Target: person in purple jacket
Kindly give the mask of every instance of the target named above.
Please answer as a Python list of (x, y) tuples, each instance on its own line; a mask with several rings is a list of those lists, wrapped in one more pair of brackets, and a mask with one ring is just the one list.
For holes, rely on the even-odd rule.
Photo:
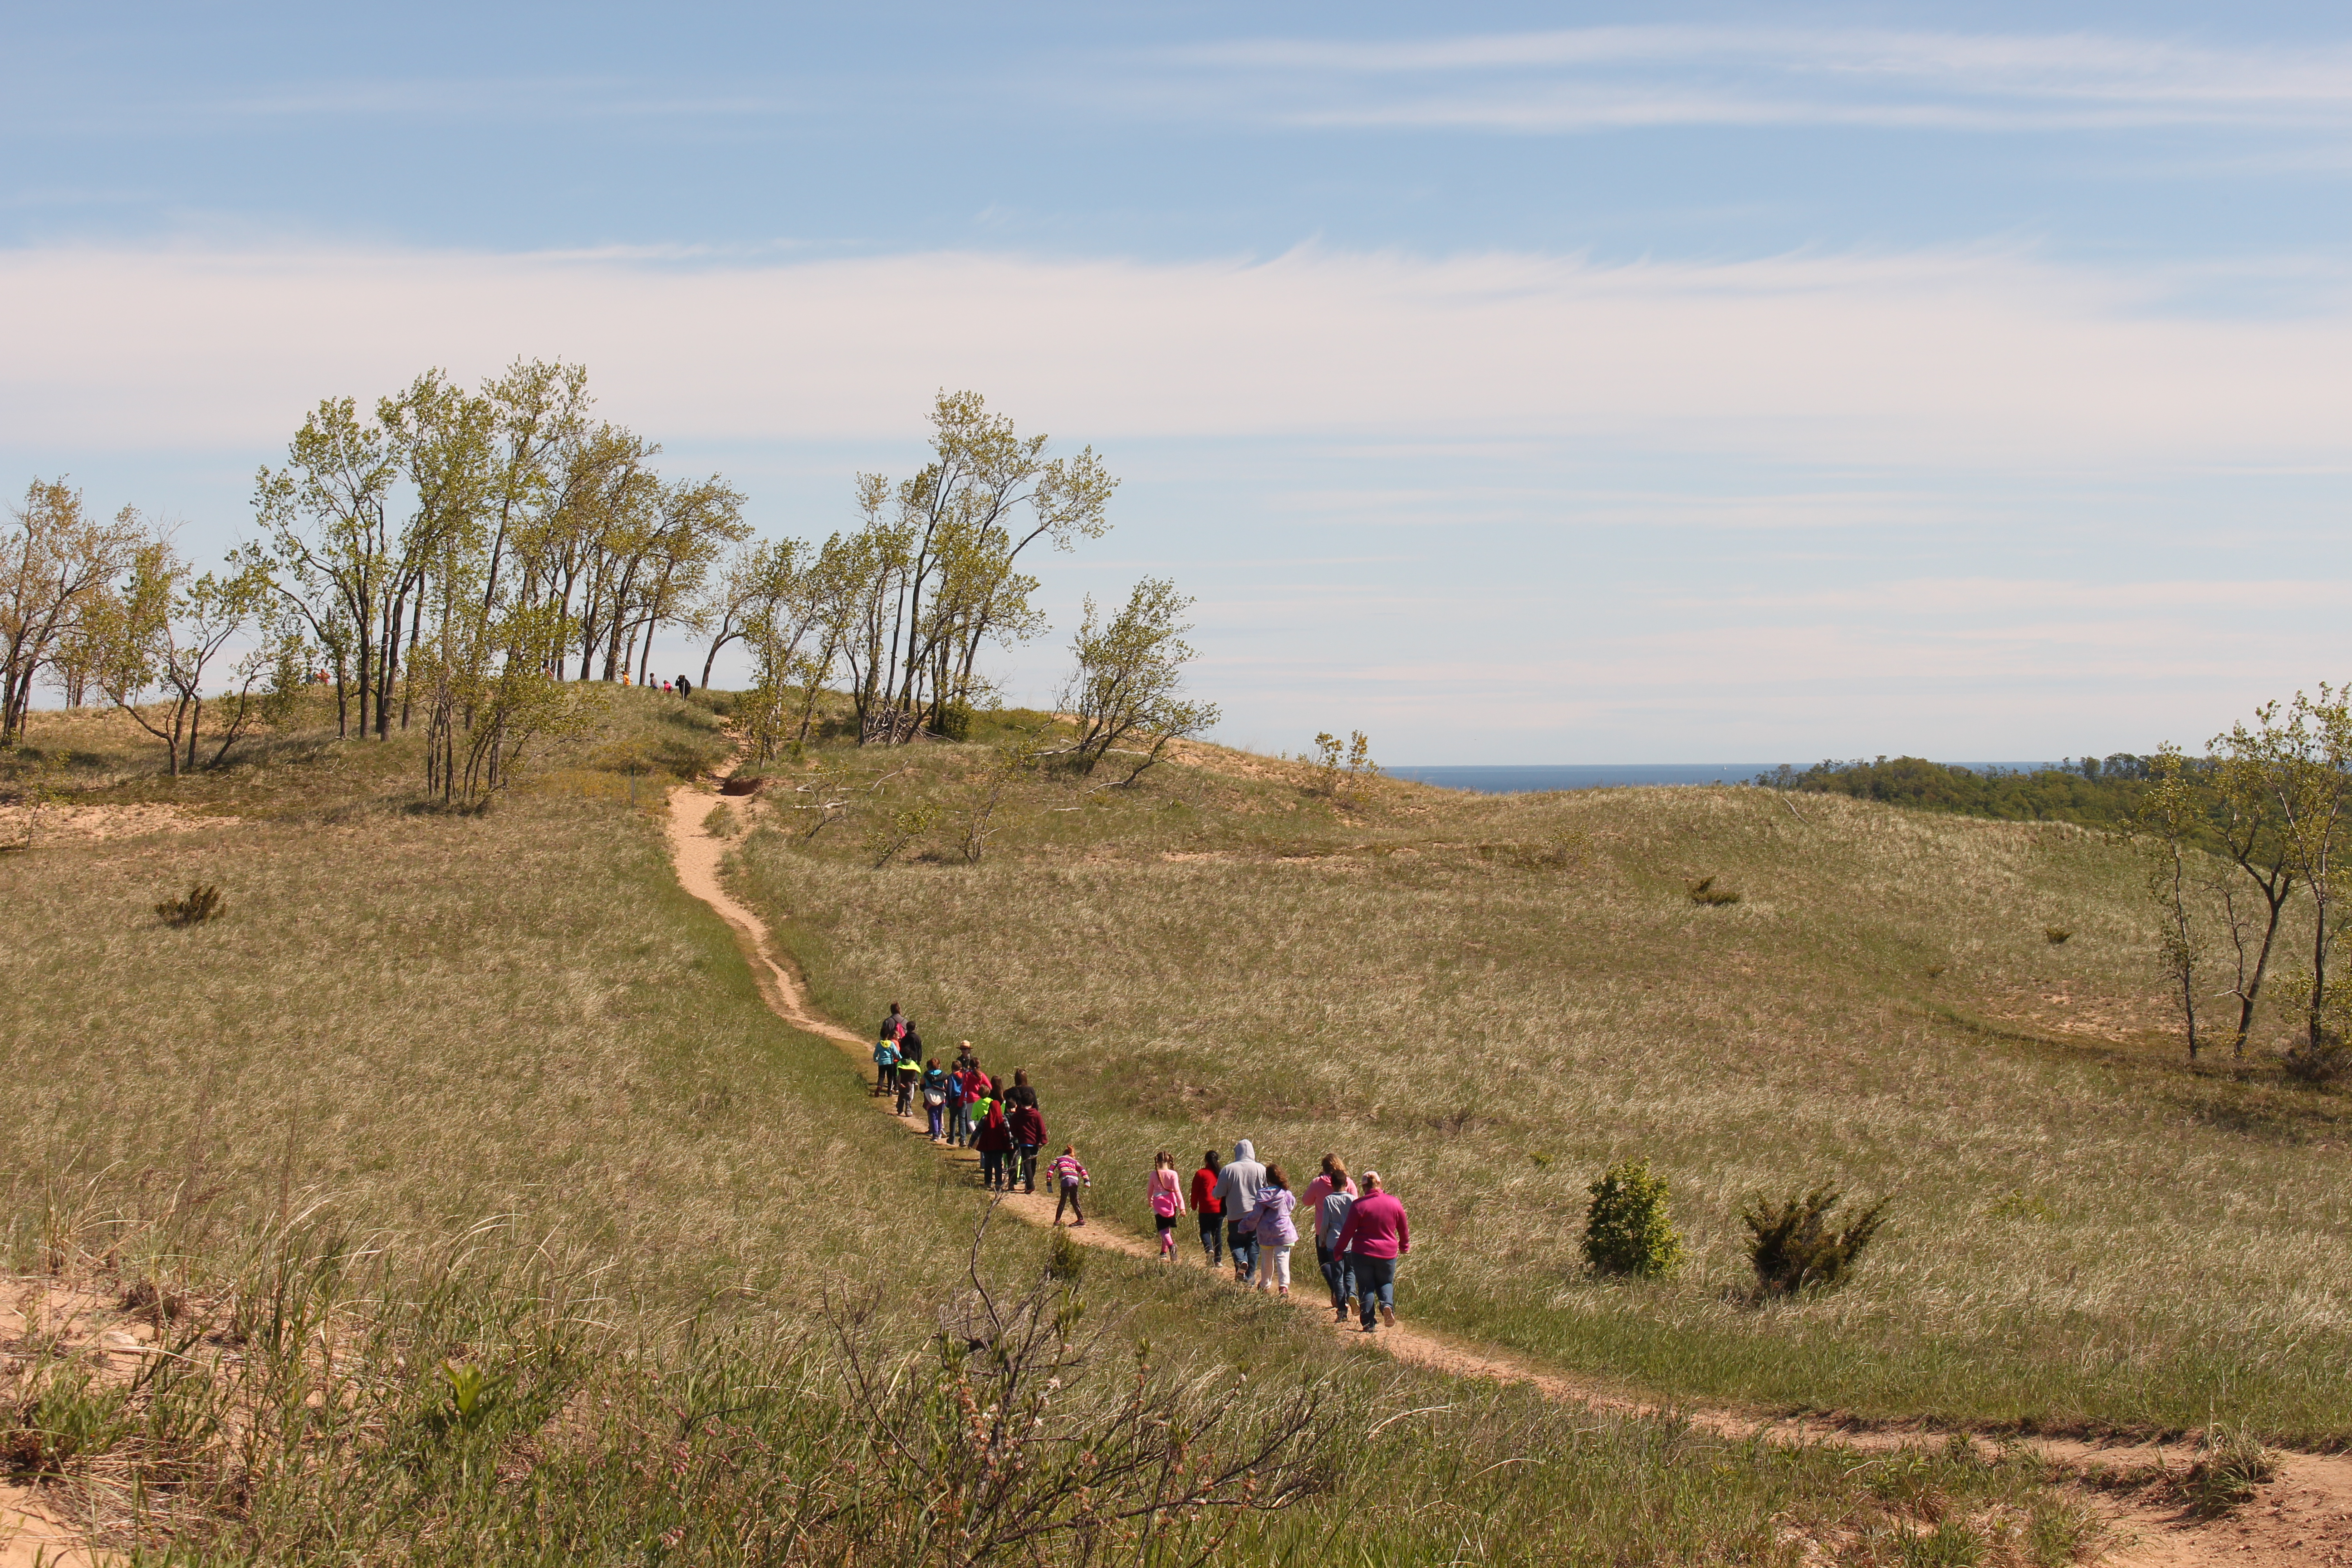
[(1297, 1202), (1280, 1163), (1268, 1163), (1265, 1184), (1259, 1189), (1256, 1226), (1254, 1234), (1257, 1250), (1255, 1288), (1261, 1292), (1273, 1284), (1281, 1297), (1288, 1297), (1290, 1253), (1298, 1237), (1294, 1215)]

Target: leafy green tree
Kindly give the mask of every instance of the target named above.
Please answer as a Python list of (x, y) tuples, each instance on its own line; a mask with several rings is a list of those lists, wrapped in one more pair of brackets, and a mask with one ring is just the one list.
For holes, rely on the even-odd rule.
[[(151, 538), (135, 551), (126, 583), (93, 610), (90, 646), (93, 679), (105, 696), (165, 746), (170, 774), (175, 778), (198, 767), (205, 708), (205, 681), (230, 644), (264, 621), (276, 597), (267, 565), (247, 559), (234, 572), (189, 578), (193, 570), (163, 538)], [(227, 711), (205, 767), (217, 766), (258, 712), (252, 689), (275, 663), (273, 653), (265, 645), (236, 664), (216, 703)]]
[(1057, 702), (1061, 710), (1076, 715), (1081, 733), (1072, 751), (1081, 772), (1090, 773), (1112, 751), (1132, 742), (1149, 743), (1120, 786), (1129, 785), (1160, 760), (1171, 742), (1212, 728), (1220, 717), (1216, 704), (1191, 700), (1182, 695), (1183, 668), (1195, 656), (1182, 636), (1192, 628), (1181, 619), (1193, 602), (1166, 579), (1146, 578), (1135, 586), (1126, 605), (1105, 624), (1091, 596), (1085, 601), (1084, 619), (1072, 645), (1076, 664)]
[(2298, 691), (2291, 703), (2270, 702), (2256, 710), (2252, 727), (2241, 723), (2219, 742), (2242, 769), (2247, 790), (2257, 794), (2277, 839), (2278, 864), (2291, 870), (2310, 895), (2314, 911), (2308, 973), (2304, 978), (2306, 1047), (2316, 1053), (2343, 1032), (2331, 1012), (2337, 994), (2330, 989), (2330, 959), (2346, 924), (2346, 868), (2339, 856), (2352, 813), (2352, 696), (2321, 683), (2316, 700)]
[(2197, 1003), (2200, 972), (2207, 946), (2200, 916), (2208, 889), (2202, 868), (2210, 858), (2194, 842), (2208, 820), (2208, 795), (2185, 757), (2169, 744), (2159, 752), (2154, 784), (2141, 798), (2136, 816), (2137, 839), (2147, 862), (2147, 888), (2161, 912), (2158, 934), (2158, 961), (2182, 1018), (2189, 1058), (2194, 1062), (2200, 1051)]
[(58, 665), (69, 704), (79, 706), (84, 693), (88, 664), (68, 651), (83, 647), (82, 622), (98, 605), (110, 583), (128, 568), (143, 533), (135, 514), (126, 510), (109, 521), (90, 517), (83, 510), (82, 495), (61, 479), (29, 482), (23, 506), (10, 509), (8, 524), (0, 528), (0, 748), (20, 741), (36, 679), (45, 664)]

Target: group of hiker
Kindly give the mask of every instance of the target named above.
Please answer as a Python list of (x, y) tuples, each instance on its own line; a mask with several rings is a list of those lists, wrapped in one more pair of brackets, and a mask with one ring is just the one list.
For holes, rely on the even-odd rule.
[[(958, 1053), (946, 1067), (936, 1055), (928, 1057), (916, 1025), (895, 1002), (878, 1031), (872, 1055), (877, 1069), (876, 1095), (891, 1096), (898, 1115), (911, 1116), (914, 1099), (920, 1097), (930, 1141), (952, 1147), (971, 1147), (980, 1154), (982, 1184), (990, 1191), (1035, 1193), (1039, 1160), (1048, 1137), (1037, 1096), (1024, 1071), (1016, 1069), (1009, 1085), (991, 1077), (973, 1055), (971, 1041), (961, 1041)], [(1084, 1225), (1083, 1194), (1091, 1178), (1068, 1143), (1047, 1165), (1047, 1174), (1058, 1193), (1055, 1224), (1068, 1211), (1076, 1225)]]
[[(1230, 1162), (1210, 1149), (1186, 1188), (1171, 1154), (1160, 1151), (1145, 1185), (1164, 1261), (1175, 1259), (1175, 1223), (1187, 1213), (1195, 1214), (1208, 1268), (1230, 1258), (1236, 1283), (1289, 1296), (1291, 1253), (1305, 1231), (1310, 1233), (1337, 1321), (1345, 1322), (1352, 1305), (1366, 1333), (1394, 1323), (1394, 1281), (1411, 1241), (1405, 1210), (1375, 1171), (1365, 1171), (1360, 1188), (1339, 1155), (1325, 1153), (1318, 1174), (1297, 1193), (1282, 1164), (1258, 1162), (1252, 1142), (1237, 1141)], [(927, 1052), (916, 1026), (894, 1002), (873, 1047), (877, 1096), (891, 1098), (898, 1115), (908, 1118), (919, 1095), (931, 1142), (978, 1151), (983, 1186), (992, 1192), (1034, 1194), (1047, 1133), (1038, 1098), (1024, 1070), (1015, 1069), (1009, 1086), (985, 1071), (965, 1040), (948, 1066)], [(1057, 1195), (1054, 1224), (1067, 1211), (1084, 1226), (1083, 1195), (1091, 1180), (1071, 1142), (1045, 1168)]]
[(1304, 1229), (1312, 1236), (1318, 1267), (1328, 1289), (1336, 1321), (1344, 1322), (1354, 1305), (1365, 1333), (1394, 1323), (1394, 1285), (1398, 1265), (1411, 1248), (1406, 1211), (1375, 1171), (1365, 1171), (1360, 1189), (1338, 1154), (1324, 1153), (1318, 1174), (1297, 1193), (1282, 1164), (1259, 1162), (1251, 1140), (1237, 1141), (1230, 1162), (1208, 1149), (1186, 1192), (1180, 1188), (1174, 1158), (1162, 1150), (1146, 1187), (1165, 1259), (1174, 1259), (1174, 1222), (1188, 1210), (1197, 1215), (1201, 1243), (1208, 1268), (1229, 1257), (1237, 1283), (1289, 1295), (1291, 1254)]

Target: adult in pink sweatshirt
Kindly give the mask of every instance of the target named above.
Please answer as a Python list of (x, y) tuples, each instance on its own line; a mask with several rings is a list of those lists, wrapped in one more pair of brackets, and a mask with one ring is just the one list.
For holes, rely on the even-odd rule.
[(1357, 1294), (1362, 1331), (1375, 1332), (1374, 1309), (1377, 1304), (1381, 1322), (1394, 1326), (1394, 1277), (1400, 1259), (1410, 1251), (1409, 1227), (1403, 1205), (1387, 1192), (1379, 1173), (1367, 1171), (1363, 1179), (1364, 1194), (1351, 1205), (1332, 1248), (1346, 1257)]

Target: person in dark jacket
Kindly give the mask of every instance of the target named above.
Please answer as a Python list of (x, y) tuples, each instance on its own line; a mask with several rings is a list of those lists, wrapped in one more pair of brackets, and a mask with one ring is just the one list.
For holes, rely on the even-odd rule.
[(991, 1190), (1009, 1190), (1010, 1177), (1008, 1156), (1013, 1147), (1013, 1136), (1001, 1103), (990, 1100), (980, 1126), (973, 1137), (973, 1145), (981, 1153), (983, 1185)]
[(1025, 1069), (1016, 1068), (1012, 1088), (1005, 1094), (1007, 1108), (1037, 1107), (1040, 1103), (1037, 1095), (1029, 1083)]
[(1014, 1105), (1007, 1119), (1018, 1159), (1018, 1177), (1027, 1193), (1034, 1194), (1037, 1158), (1047, 1136), (1045, 1124), (1032, 1095), (1030, 1103)]

